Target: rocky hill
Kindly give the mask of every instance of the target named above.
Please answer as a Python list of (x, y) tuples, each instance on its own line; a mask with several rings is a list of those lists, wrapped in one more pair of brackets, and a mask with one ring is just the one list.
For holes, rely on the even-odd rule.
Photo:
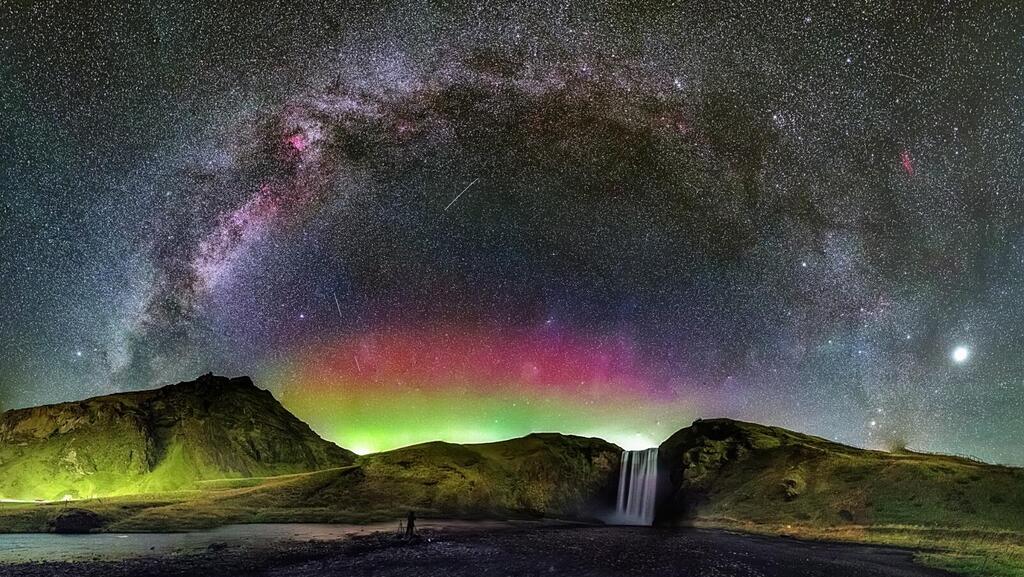
[(659, 459), (665, 481), (660, 500), (658, 520), (666, 524), (716, 520), (782, 526), (787, 524), (823, 526), (862, 525), (905, 525), (1024, 530), (1024, 469), (991, 465), (958, 457), (902, 451), (893, 453), (860, 449), (784, 429), (724, 419), (700, 420), (674, 434), (660, 446)]
[(197, 480), (262, 476), (312, 471), (351, 464), (356, 455), (318, 437), (307, 425), (288, 412), (268, 391), (257, 388), (248, 377), (230, 378), (207, 375), (195, 380), (148, 391), (122, 393), (74, 402), (9, 411), (0, 415), (0, 497), (10, 499), (43, 500), (119, 495), (191, 487)]

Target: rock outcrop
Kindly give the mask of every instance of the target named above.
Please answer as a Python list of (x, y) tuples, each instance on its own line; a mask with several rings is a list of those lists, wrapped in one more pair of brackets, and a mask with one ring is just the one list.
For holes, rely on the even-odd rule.
[(95, 512), (83, 509), (69, 509), (61, 512), (50, 521), (48, 527), (53, 533), (72, 534), (89, 533), (102, 529), (105, 523), (103, 518)]

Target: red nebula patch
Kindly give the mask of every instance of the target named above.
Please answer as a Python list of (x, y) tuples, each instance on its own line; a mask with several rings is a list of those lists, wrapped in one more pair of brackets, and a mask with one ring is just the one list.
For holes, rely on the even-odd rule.
[(295, 150), (301, 152), (307, 148), (309, 143), (303, 134), (299, 133), (291, 136), (286, 139), (286, 142)]
[(902, 168), (907, 175), (912, 176), (914, 175), (914, 168), (912, 159), (910, 155), (909, 150), (905, 149), (900, 152), (900, 159)]

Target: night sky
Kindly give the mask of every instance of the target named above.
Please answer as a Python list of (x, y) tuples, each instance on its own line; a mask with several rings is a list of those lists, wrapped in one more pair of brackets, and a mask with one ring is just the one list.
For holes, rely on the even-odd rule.
[(0, 1), (0, 408), (21, 407), (189, 380), (202, 373), (249, 374), (326, 437), (361, 453), (437, 438), (458, 442), (502, 439), (542, 429), (604, 437), (628, 448), (650, 447), (697, 417), (726, 416), (775, 424), (863, 446), (951, 452), (1024, 465), (1024, 10), (1014, 2), (805, 2), (781, 8), (774, 2), (585, 3), (284, 1), (253, 8), (238, 2), (104, 2), (86, 9), (73, 2)]

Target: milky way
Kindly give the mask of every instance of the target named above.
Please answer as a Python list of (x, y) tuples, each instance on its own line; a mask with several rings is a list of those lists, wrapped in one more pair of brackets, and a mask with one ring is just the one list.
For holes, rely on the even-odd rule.
[(628, 447), (652, 445), (696, 417), (729, 416), (777, 424), (864, 446), (904, 446), (1022, 464), (1024, 377), (1024, 200), (1022, 196), (1024, 23), (1019, 6), (990, 3), (824, 9), (818, 5), (602, 4), (346, 4), (288, 2), (237, 12), (225, 3), (102, 9), (85, 14), (44, 3), (0, 8), (2, 139), (0, 405), (22, 406), (185, 380), (204, 372), (250, 374), (326, 437), (367, 452), (430, 439), (484, 441), (544, 430), (603, 436)]

